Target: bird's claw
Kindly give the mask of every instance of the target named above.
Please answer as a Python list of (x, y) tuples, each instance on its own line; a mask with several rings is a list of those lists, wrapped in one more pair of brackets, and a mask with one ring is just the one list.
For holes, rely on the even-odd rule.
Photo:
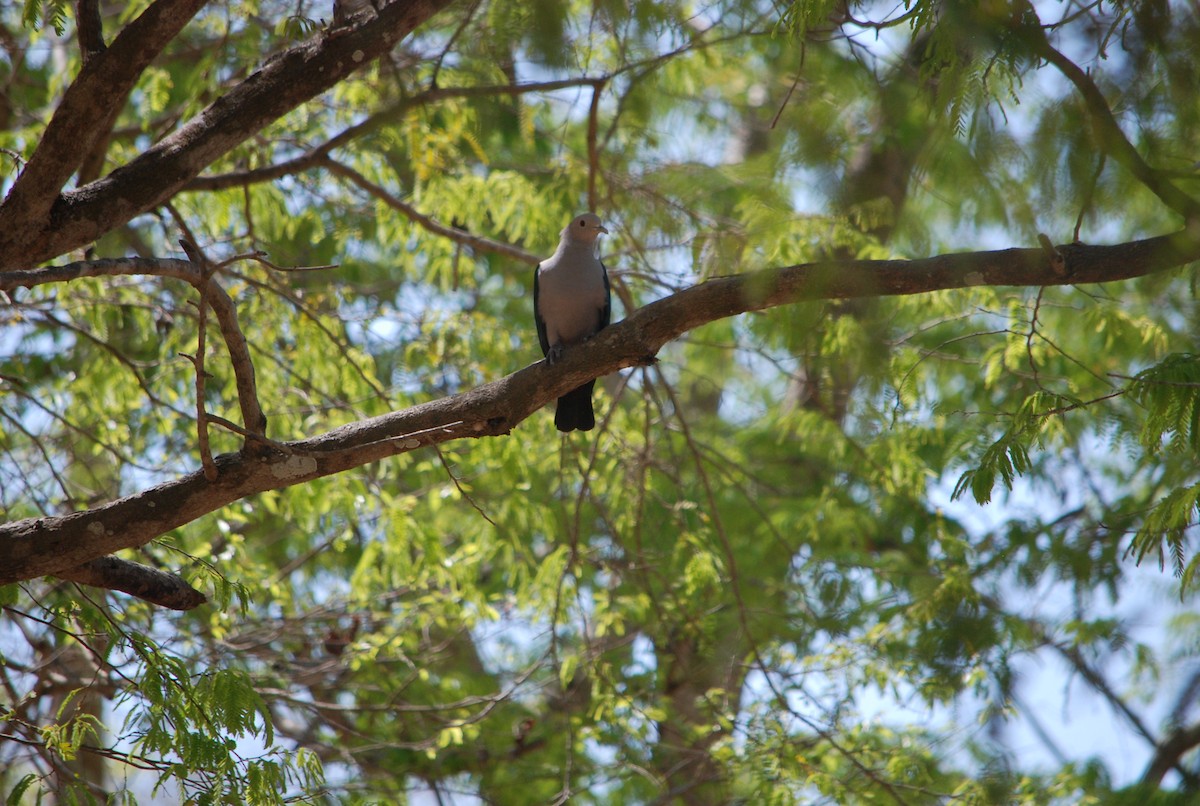
[(546, 354), (547, 363), (553, 365), (561, 358), (563, 349), (561, 344), (555, 344), (549, 348)]

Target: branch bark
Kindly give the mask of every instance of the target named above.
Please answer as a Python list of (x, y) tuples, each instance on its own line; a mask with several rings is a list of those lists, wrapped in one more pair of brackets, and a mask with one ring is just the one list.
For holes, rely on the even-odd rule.
[[(340, 427), (322, 435), (287, 443), (249, 443), (240, 453), (217, 456), (218, 478), (208, 482), (200, 470), (91, 510), (0, 525), (0, 585), (66, 571), (119, 550), (139, 546), (243, 497), (310, 481), (399, 454), (461, 438), (503, 435), (558, 396), (590, 379), (625, 368), (649, 363), (665, 343), (709, 321), (800, 301), (900, 295), (974, 286), (1041, 286), (1119, 281), (1166, 270), (1200, 259), (1200, 240), (1183, 232), (1115, 245), (1093, 246), (1077, 243), (1056, 247), (1064, 262), (1054, 267), (1042, 247), (950, 254), (915, 260), (843, 260), (793, 266), (713, 279), (645, 306), (568, 353), (552, 367), (542, 361), (467, 392)], [(0, 291), (98, 273), (85, 266), (67, 272), (60, 268), (0, 273)], [(195, 270), (185, 261), (163, 261), (164, 267), (129, 261), (170, 277)]]
[[(19, 244), (53, 229), (50, 213), (63, 187), (97, 142), (107, 137), (134, 84), (148, 66), (203, 6), (206, 0), (156, 0), (115, 38), (110, 47), (101, 50), (85, 3), (80, 8), (82, 44), (86, 55), (82, 69), (66, 90), (37, 147), (0, 207), (0, 268), (28, 263), (29, 257), (22, 258)], [(39, 263), (97, 238), (99, 234), (54, 253), (32, 259)]]
[[(395, 0), (368, 21), (336, 37), (318, 36), (279, 55), (217, 100), (187, 124), (112, 173), (73, 191), (60, 192), (86, 149), (80, 147), (77, 130), (89, 111), (103, 120), (117, 111), (93, 109), (87, 94), (90, 90), (119, 109), (123, 105), (109, 88), (91, 86), (107, 78), (102, 65), (112, 64), (131, 86), (138, 74), (122, 61), (121, 42), (138, 43), (132, 29), (152, 12), (170, 10), (175, 30), (160, 24), (152, 41), (164, 46), (193, 13), (203, 5), (203, 0), (158, 0), (95, 61), (96, 71), (84, 71), (70, 89), (21, 177), (0, 208), (0, 271), (36, 264), (86, 245), (120, 224), (170, 198), (215, 160), (276, 119), (323, 92), (384, 53), (447, 4), (450, 0)], [(124, 54), (134, 64), (158, 54)]]
[(103, 28), (99, 4), (99, 0), (77, 0), (76, 7), (77, 28), (82, 60), (86, 67), (93, 59), (102, 54), (106, 47), (103, 37)]
[(1173, 769), (1178, 768), (1184, 755), (1200, 744), (1200, 724), (1194, 724), (1190, 726), (1178, 728), (1156, 745), (1156, 750), (1141, 779), (1142, 785), (1156, 789), (1160, 788), (1163, 778)]
[(199, 281), (193, 283), (200, 295), (199, 305), (211, 307), (215, 315), (227, 349), (234, 374), (239, 406), (245, 427), (251, 434), (265, 436), (267, 420), (258, 397), (256, 375), (248, 344), (237, 319), (237, 309), (233, 300), (212, 275), (210, 269), (207, 277), (205, 267), (209, 265), (195, 244), (190, 244), (189, 258), (197, 267), (196, 271)]
[(160, 606), (181, 611), (190, 610), (206, 602), (208, 598), (178, 576), (134, 562), (109, 556), (100, 558), (55, 574), (60, 578), (81, 584), (120, 591)]

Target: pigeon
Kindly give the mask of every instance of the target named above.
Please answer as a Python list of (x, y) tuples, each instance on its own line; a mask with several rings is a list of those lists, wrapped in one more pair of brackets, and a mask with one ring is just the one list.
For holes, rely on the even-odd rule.
[[(540, 345), (548, 363), (553, 364), (561, 357), (563, 349), (588, 339), (610, 323), (611, 293), (606, 269), (598, 257), (596, 245), (598, 236), (608, 232), (597, 215), (586, 213), (577, 216), (562, 230), (560, 242), (554, 254), (536, 267), (534, 278), (534, 314)], [(592, 430), (595, 424), (591, 393), (596, 382), (592, 380), (560, 397), (557, 403), (554, 425), (563, 432)]]

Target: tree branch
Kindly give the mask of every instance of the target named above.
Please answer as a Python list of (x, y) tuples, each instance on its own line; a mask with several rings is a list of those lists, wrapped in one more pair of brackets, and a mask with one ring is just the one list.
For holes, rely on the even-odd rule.
[(236, 306), (226, 291), (215, 281), (205, 279), (198, 263), (180, 259), (134, 258), (118, 258), (76, 262), (64, 265), (0, 272), (0, 291), (9, 291), (52, 283), (66, 282), (86, 277), (145, 275), (183, 280), (196, 288), (216, 316), (230, 359), (238, 395), (238, 402), (247, 431), (256, 435), (265, 435), (266, 418), (258, 398), (256, 377), (248, 345), (237, 320)]
[[(239, 405), (245, 426), (250, 433), (265, 437), (266, 417), (258, 398), (256, 374), (247, 342), (238, 322), (236, 305), (223, 287), (213, 279), (213, 273), (222, 266), (213, 266), (192, 241), (181, 240), (180, 242), (192, 263), (196, 265), (201, 309), (205, 306), (211, 307), (217, 319), (229, 356), (235, 379)], [(203, 405), (203, 401), (197, 400), (198, 405)]]
[(157, 605), (176, 610), (190, 610), (208, 601), (207, 597), (176, 575), (161, 571), (142, 564), (107, 555), (79, 566), (63, 570), (54, 574), (59, 578), (82, 584), (123, 592)]
[(253, 434), (265, 436), (267, 421), (258, 397), (256, 376), (249, 348), (238, 322), (235, 304), (224, 288), (214, 281), (210, 281), (201, 291), (203, 302), (208, 304), (216, 316), (230, 359), (231, 366), (233, 370), (239, 405), (245, 427)]
[[(1056, 247), (1063, 258), (1062, 270), (1055, 270), (1042, 247), (942, 255), (918, 260), (846, 260), (800, 265), (713, 279), (647, 305), (566, 354), (553, 367), (542, 361), (470, 391), (340, 427), (324, 434), (294, 442), (254, 445), (254, 449), (215, 457), (219, 478), (208, 482), (200, 470), (88, 511), (59, 516), (27, 519), (0, 525), (0, 585), (63, 571), (122, 549), (136, 547), (246, 496), (303, 483), (423, 447), (462, 438), (504, 435), (551, 401), (588, 380), (620, 369), (649, 363), (664, 344), (694, 328), (717, 319), (801, 301), (912, 294), (974, 286), (1034, 286), (1108, 282), (1148, 275), (1200, 259), (1200, 242), (1183, 232), (1113, 246), (1092, 246), (1076, 243)], [(63, 269), (0, 273), (0, 289), (37, 283), (49, 277), (68, 279)], [(191, 276), (195, 270), (185, 261), (163, 261), (162, 274)], [(75, 270), (76, 277), (99, 273), (85, 265)]]
[(77, 279), (110, 276), (155, 276), (181, 280), (195, 286), (201, 281), (195, 266), (187, 260), (164, 258), (126, 257), (81, 261), (55, 266), (0, 271), (0, 291), (10, 292), (20, 288), (32, 288), (47, 284), (69, 282)]
[(93, 59), (102, 53), (107, 48), (103, 38), (103, 28), (99, 5), (99, 0), (77, 0), (76, 5), (77, 30), (82, 60), (86, 68)]
[(202, 278), (197, 305), (197, 348), (194, 356), (185, 356), (191, 359), (195, 375), (195, 393), (197, 436), (197, 449), (200, 454), (202, 467), (207, 480), (215, 482), (218, 474), (212, 456), (209, 438), (207, 413), (205, 404), (207, 372), (205, 368), (208, 300), (207, 294), (212, 278), (212, 265), (203, 255), (195, 244), (183, 238), (180, 243), (191, 261), (197, 265), (197, 269)]
[[(157, 0), (119, 34), (107, 49), (96, 50), (99, 31), (92, 31), (92, 13), (85, 2), (80, 8), (80, 34), (86, 57), (82, 69), (69, 86), (30, 159), (0, 207), (0, 268), (19, 264), (20, 248), (15, 245), (37, 233), (52, 230), (50, 211), (70, 177), (99, 140), (107, 137), (134, 84), (148, 65), (202, 7), (206, 0)], [(38, 263), (93, 240), (89, 239), (57, 252), (31, 260)]]
[(1163, 778), (1170, 770), (1179, 768), (1181, 759), (1183, 755), (1200, 744), (1200, 724), (1195, 724), (1185, 728), (1178, 728), (1156, 745), (1156, 750), (1141, 779), (1142, 785), (1157, 789), (1161, 784)]
[[(62, 167), (62, 162), (81, 151), (77, 135), (55, 115), (30, 163), (0, 210), (0, 270), (40, 263), (89, 243), (116, 226), (170, 198), (212, 162), (276, 119), (331, 87), (387, 51), (450, 0), (394, 0), (365, 23), (337, 37), (320, 36), (280, 54), (213, 103), (191, 121), (109, 175), (77, 189), (56, 196), (73, 169)], [(138, 18), (95, 63), (99, 65), (121, 57), (119, 45), (142, 18)], [(159, 8), (203, 4), (202, 0), (158, 0), (142, 17)], [(76, 81), (67, 95), (86, 91), (85, 82)]]
[(1200, 202), (1182, 191), (1165, 178), (1163, 174), (1149, 165), (1121, 130), (1103, 94), (1090, 75), (1052, 46), (1043, 30), (1035, 27), (1031, 34), (1034, 54), (1051, 64), (1073, 85), (1082, 97), (1101, 148), (1169, 207), (1189, 222), (1200, 221)]
[(597, 179), (600, 172), (599, 165), (599, 150), (597, 146), (597, 138), (600, 100), (603, 91), (608, 84), (599, 82), (592, 86), (592, 94), (588, 114), (587, 137), (588, 167), (587, 190), (588, 209), (593, 211), (599, 209), (599, 201), (597, 195)]

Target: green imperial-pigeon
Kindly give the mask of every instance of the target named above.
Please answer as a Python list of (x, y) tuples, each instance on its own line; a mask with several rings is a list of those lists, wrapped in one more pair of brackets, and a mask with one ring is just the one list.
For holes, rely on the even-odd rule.
[[(564, 348), (584, 341), (609, 324), (611, 313), (611, 296), (607, 272), (597, 255), (597, 237), (608, 232), (597, 215), (586, 213), (577, 216), (562, 230), (560, 242), (555, 253), (536, 267), (534, 281), (534, 314), (541, 348), (548, 362), (553, 364), (560, 358)], [(555, 425), (560, 431), (591, 430), (595, 424), (591, 395), (596, 381), (592, 380), (560, 397), (557, 402)]]

